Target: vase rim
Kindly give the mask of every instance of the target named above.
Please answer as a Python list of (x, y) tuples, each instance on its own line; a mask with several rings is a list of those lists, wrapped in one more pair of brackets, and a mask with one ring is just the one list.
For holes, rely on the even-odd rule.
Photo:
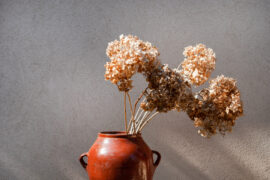
[(120, 137), (140, 137), (141, 135), (141, 133), (135, 134), (136, 135), (128, 134), (124, 131), (101, 131), (103, 132), (99, 132), (98, 135), (100, 137), (109, 137), (113, 138)]

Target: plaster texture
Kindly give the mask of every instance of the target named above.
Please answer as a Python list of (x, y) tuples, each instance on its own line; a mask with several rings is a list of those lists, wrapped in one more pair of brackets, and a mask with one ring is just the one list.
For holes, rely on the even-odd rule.
[[(211, 77), (222, 74), (236, 78), (243, 98), (245, 115), (238, 120), (232, 132), (224, 137), (217, 135), (210, 139), (201, 138), (185, 113), (172, 112), (157, 116), (143, 132), (143, 137), (150, 147), (161, 152), (163, 157), (160, 165), (157, 169), (154, 180), (169, 180), (262, 180), (270, 179), (270, 123), (269, 119), (270, 103), (270, 0), (205, 0), (197, 1), (193, 0), (179, 1), (175, 0), (137, 1), (98, 0), (94, 1), (84, 0), (0, 0), (0, 180), (83, 180), (89, 178), (78, 162), (79, 155), (87, 151), (96, 138), (97, 132), (107, 130), (123, 130), (123, 94), (119, 93), (116, 87), (109, 82), (104, 81), (104, 65), (107, 59), (105, 52), (108, 42), (118, 38), (119, 34), (133, 34), (156, 45), (161, 53), (161, 61), (175, 68), (183, 59), (182, 51), (185, 46), (201, 42), (214, 49), (217, 56), (216, 69)], [(139, 75), (134, 79), (136, 87), (131, 94), (134, 100), (145, 85)]]

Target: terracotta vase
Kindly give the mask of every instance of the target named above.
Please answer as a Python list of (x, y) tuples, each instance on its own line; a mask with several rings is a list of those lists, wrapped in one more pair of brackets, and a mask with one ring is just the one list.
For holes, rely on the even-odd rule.
[[(160, 153), (149, 148), (140, 135), (128, 135), (124, 132), (100, 132), (95, 142), (88, 152), (84, 153), (80, 156), (79, 160), (82, 166), (87, 171), (90, 180), (152, 180), (154, 172), (160, 161), (161, 157)], [(158, 155), (154, 163), (153, 159), (153, 154)], [(83, 161), (85, 156), (88, 157), (88, 162)]]

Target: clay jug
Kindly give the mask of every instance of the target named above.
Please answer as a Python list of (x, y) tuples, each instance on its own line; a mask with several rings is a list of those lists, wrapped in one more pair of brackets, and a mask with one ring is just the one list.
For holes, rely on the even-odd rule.
[[(80, 156), (79, 160), (82, 166), (87, 172), (90, 180), (152, 180), (154, 172), (160, 161), (161, 157), (160, 153), (156, 151), (151, 150), (144, 141), (140, 134), (136, 135), (128, 135), (124, 132), (100, 132), (95, 142), (88, 152), (84, 153)], [(154, 163), (153, 159), (153, 154), (158, 155)], [(88, 160), (87, 162), (83, 161), (85, 156), (87, 156)]]

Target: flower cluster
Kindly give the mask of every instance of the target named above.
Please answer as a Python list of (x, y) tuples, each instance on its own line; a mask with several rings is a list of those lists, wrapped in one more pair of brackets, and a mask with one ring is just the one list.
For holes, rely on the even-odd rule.
[[(172, 110), (185, 111), (194, 122), (195, 127), (200, 128), (198, 132), (205, 137), (210, 137), (218, 132), (224, 135), (227, 131), (231, 131), (236, 119), (243, 114), (243, 109), (239, 91), (237, 87), (234, 79), (226, 77), (222, 75), (210, 81), (210, 86), (195, 94), (192, 92), (191, 85), (199, 86), (206, 82), (215, 68), (215, 63), (216, 59), (215, 54), (211, 48), (206, 48), (204, 44), (199, 44), (194, 47), (190, 46), (186, 47), (183, 53), (185, 57), (184, 61), (175, 69), (170, 69), (167, 64), (162, 65), (158, 59), (159, 53), (156, 47), (152, 46), (151, 43), (142, 41), (138, 37), (130, 35), (125, 36), (121, 34), (120, 39), (109, 43), (106, 52), (111, 61), (106, 63), (105, 79), (110, 81), (118, 87), (119, 91), (124, 91), (125, 123), (126, 132), (130, 134), (140, 133), (142, 129), (156, 114)], [(145, 78), (148, 85), (132, 108), (131, 98), (128, 92), (132, 87), (132, 76), (136, 73), (141, 73)], [(129, 123), (127, 126), (126, 111), (126, 97), (127, 95), (132, 115)], [(146, 96), (140, 106), (135, 115), (136, 106), (143, 96)], [(182, 69), (179, 69), (181, 65)]]
[(208, 80), (208, 79), (211, 74), (211, 73), (215, 68), (215, 60), (216, 62), (215, 54), (211, 48), (206, 48), (206, 46), (202, 44), (199, 44), (194, 47), (190, 46), (186, 47), (183, 53), (184, 54), (185, 58), (181, 65), (182, 67), (181, 73), (188, 82), (192, 84), (197, 86), (201, 85)]
[(112, 83), (117, 85), (120, 91), (129, 91), (132, 87), (132, 82), (131, 77), (137, 72), (144, 72), (149, 70), (155, 63), (159, 54), (158, 50), (154, 47), (148, 42), (144, 42), (135, 36), (129, 35), (128, 36), (120, 35), (120, 41), (116, 40), (109, 43), (106, 52), (107, 56), (109, 57), (111, 61), (106, 63), (105, 68), (106, 68), (105, 77), (106, 80), (110, 80)]
[(230, 132), (235, 123), (236, 118), (242, 115), (243, 111), (242, 103), (240, 97), (240, 93), (236, 85), (236, 81), (232, 78), (225, 77), (222, 75), (210, 81), (210, 85), (209, 88), (203, 89), (198, 95), (197, 100), (197, 104), (196, 108), (192, 111), (188, 111), (189, 116), (193, 119), (196, 127), (200, 127), (199, 133), (203, 136), (208, 137), (212, 135), (217, 133), (217, 131), (224, 135), (228, 131)]
[(146, 102), (141, 103), (141, 108), (145, 110), (146, 111), (153, 111), (155, 108), (157, 112), (167, 112), (171, 110), (176, 108), (176, 105), (178, 101), (178, 99), (182, 94), (187, 85), (184, 81), (180, 74), (176, 71), (169, 68), (168, 65), (160, 65), (148, 72), (144, 73), (146, 77), (146, 81), (148, 82), (148, 91), (145, 92), (146, 100)]

